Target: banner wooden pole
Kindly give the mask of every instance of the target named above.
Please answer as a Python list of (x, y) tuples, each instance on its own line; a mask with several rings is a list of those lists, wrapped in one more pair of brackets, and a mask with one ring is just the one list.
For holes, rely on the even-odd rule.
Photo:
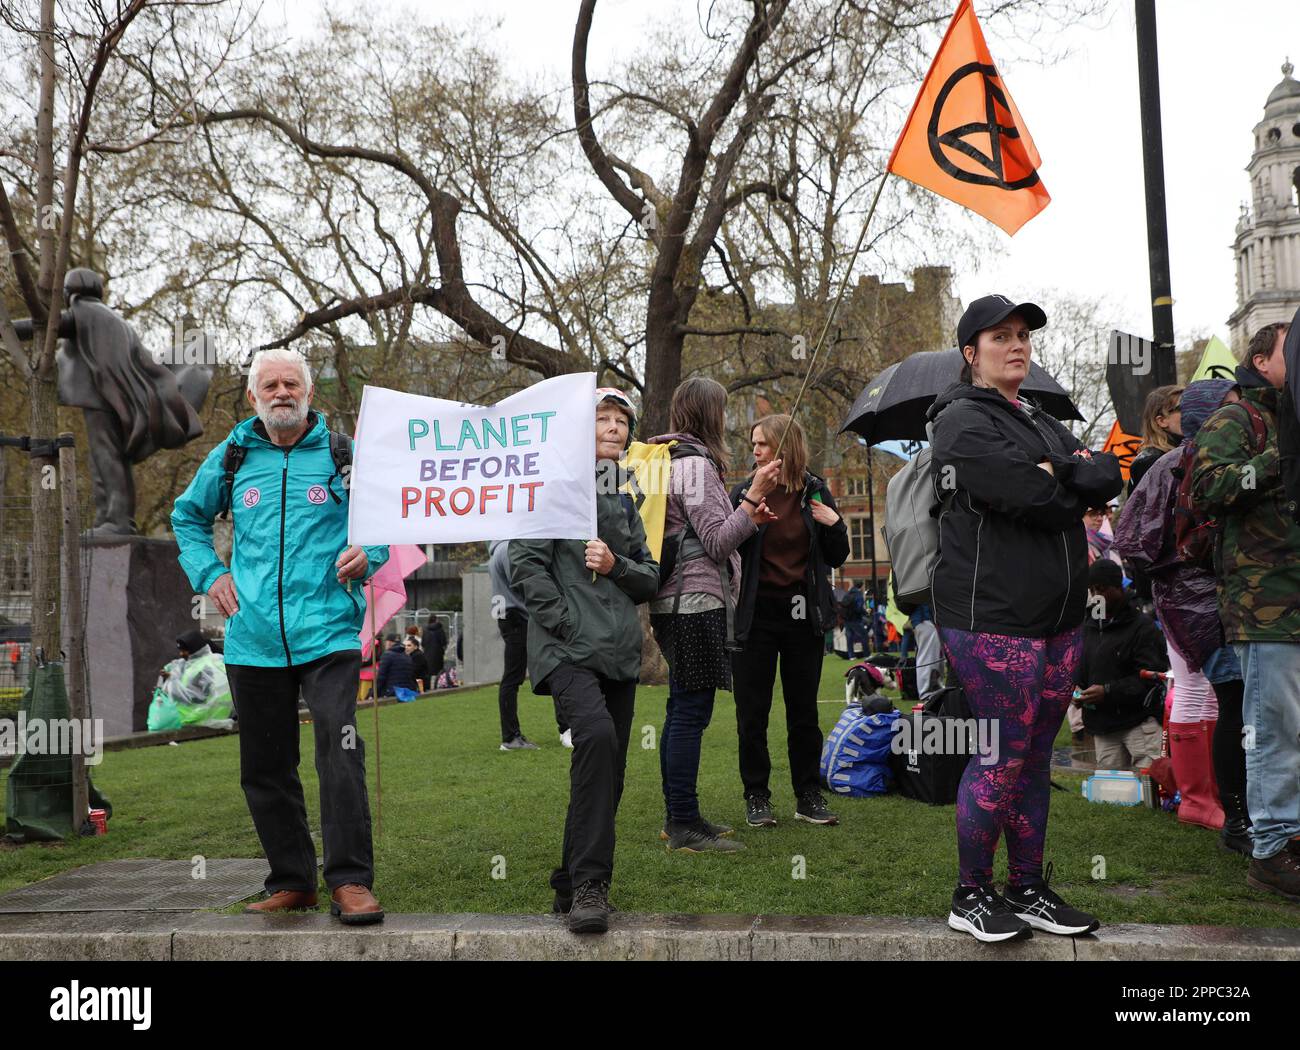
[(374, 714), (374, 742), (376, 785), (376, 837), (382, 837), (382, 788), (380, 744), (379, 697), (377, 687), (378, 643), (375, 626), (375, 605), (373, 575), (368, 584), (368, 612), (371, 626), (368, 636), (371, 645), (372, 699)]
[(815, 367), (830, 327), (834, 320), (841, 302), (858, 256), (864, 243), (866, 234), (890, 173), (886, 168), (882, 176), (845, 270), (809, 362), (809, 366), (795, 400), (789, 411), (790, 421), (785, 428), (773, 457), (778, 459), (794, 420), (795, 416)]

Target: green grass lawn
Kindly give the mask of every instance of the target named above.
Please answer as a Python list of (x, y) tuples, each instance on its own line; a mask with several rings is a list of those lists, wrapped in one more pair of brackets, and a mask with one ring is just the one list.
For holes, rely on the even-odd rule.
[[(734, 707), (730, 694), (719, 694), (714, 721), (705, 737), (699, 789), (705, 816), (737, 825), (748, 851), (732, 856), (668, 854), (658, 837), (663, 811), (656, 746), (666, 689), (646, 686), (638, 694), (625, 794), (619, 817), (613, 899), (622, 910), (653, 912), (944, 915), (955, 878), (954, 810), (894, 797), (831, 800), (841, 826), (815, 827), (793, 821), (781, 702), (776, 702), (772, 727), (773, 797), (780, 826), (761, 832), (743, 828), (744, 808), (737, 771)], [(521, 692), (521, 723), (541, 751), (499, 752), (495, 686), (381, 709), (384, 830), (376, 838), (377, 894), (389, 912), (544, 912), (552, 900), (546, 880), (558, 856), (568, 785), (568, 752), (559, 745), (548, 699)], [(1079, 794), (1080, 776), (1056, 772), (1053, 778), (1068, 790), (1054, 791), (1046, 857), (1055, 863), (1055, 883), (1075, 905), (1095, 912), (1105, 921), (1300, 927), (1300, 908), (1246, 888), (1246, 859), (1217, 849), (1217, 836), (1152, 810), (1088, 804)], [(108, 837), (0, 850), (0, 892), (93, 861), (123, 858), (251, 857), (261, 855), (238, 783), (238, 739), (223, 738), (109, 753), (93, 774), (116, 808)], [(822, 685), (822, 729), (828, 731), (842, 708), (844, 661), (830, 658)], [(376, 808), (373, 710), (364, 710), (359, 723), (367, 742), (372, 806)], [(308, 757), (302, 772), (313, 829), (318, 827), (315, 773)], [(311, 728), (303, 726), (302, 754), (312, 755)], [(999, 880), (1005, 873), (1005, 855), (999, 852)]]

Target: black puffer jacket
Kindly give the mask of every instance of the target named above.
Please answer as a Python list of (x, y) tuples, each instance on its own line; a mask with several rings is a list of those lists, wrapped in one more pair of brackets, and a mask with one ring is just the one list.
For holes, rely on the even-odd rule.
[(1163, 712), (1163, 689), (1156, 682), (1139, 677), (1141, 670), (1166, 671), (1168, 666), (1164, 636), (1149, 618), (1126, 602), (1109, 621), (1090, 617), (1085, 625), (1083, 658), (1077, 674), (1077, 683), (1082, 689), (1097, 684), (1105, 687), (1105, 696), (1099, 703), (1083, 707), (1084, 724), (1088, 732), (1105, 734), (1127, 731), (1149, 718), (1160, 718)]
[[(1072, 454), (1083, 447), (1062, 424), (1038, 409), (1023, 410), (995, 390), (958, 382), (937, 398), (929, 413), (934, 423), (932, 469), (942, 497), (939, 558), (933, 575), (934, 619), (940, 627), (1028, 637), (1047, 637), (1081, 624), (1086, 605), (1088, 553), (1082, 517), (1087, 507), (1101, 505), (1119, 493), (1122, 484), (1118, 460), (1111, 454), (1091, 453), (1089, 458)], [(1044, 460), (1052, 464), (1054, 476), (1036, 465)]]
[[(813, 633), (820, 635), (834, 627), (836, 619), (829, 570), (839, 567), (847, 560), (850, 550), (847, 526), (842, 516), (832, 526), (822, 526), (814, 520), (809, 504), (814, 494), (819, 494), (820, 501), (839, 514), (826, 482), (812, 473), (805, 471), (805, 486), (800, 501), (800, 508), (810, 542), (806, 567), (805, 588), (814, 609), (807, 622)], [(742, 643), (747, 639), (752, 622), (761, 566), (762, 545), (767, 526), (763, 524), (740, 548), (742, 563), (740, 596), (735, 613), (735, 639)], [(753, 480), (752, 475), (732, 490), (730, 496), (733, 507), (737, 506)]]

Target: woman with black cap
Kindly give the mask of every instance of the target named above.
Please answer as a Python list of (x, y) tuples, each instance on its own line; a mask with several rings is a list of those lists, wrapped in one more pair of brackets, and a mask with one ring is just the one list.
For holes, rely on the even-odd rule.
[[(994, 722), (998, 752), (972, 758), (963, 774), (956, 806), (960, 875), (948, 919), (949, 926), (990, 942), (1030, 936), (1032, 927), (1069, 936), (1097, 929), (1097, 919), (1070, 907), (1046, 885), (1042, 860), (1049, 804), (1051, 747), (1066, 713), (1081, 652), (1089, 560), (1082, 517), (1087, 507), (1102, 505), (1121, 490), (1121, 476), (1115, 456), (1087, 451), (1060, 423), (1017, 395), (1031, 368), (1030, 332), (1048, 323), (1042, 308), (995, 295), (973, 301), (960, 320), (957, 337), (965, 362), (960, 379), (937, 398), (929, 413), (934, 424), (932, 467), (941, 499), (939, 554), (932, 577), (933, 608), (943, 647), (963, 688), (974, 717)], [(1005, 896), (992, 889), (992, 865), (998, 839), (1006, 836), (1009, 873)]]

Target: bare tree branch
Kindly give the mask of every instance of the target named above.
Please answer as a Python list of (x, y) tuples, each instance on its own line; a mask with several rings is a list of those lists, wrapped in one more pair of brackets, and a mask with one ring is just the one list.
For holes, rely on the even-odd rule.
[[(575, 125), (580, 145), (594, 172), (613, 198), (639, 223), (645, 215), (644, 202), (619, 178), (597, 137), (592, 122), (589, 85), (586, 72), (587, 46), (593, 19), (596, 0), (583, 0), (575, 29), (572, 59)], [(651, 236), (657, 237), (656, 224), (649, 229)]]

